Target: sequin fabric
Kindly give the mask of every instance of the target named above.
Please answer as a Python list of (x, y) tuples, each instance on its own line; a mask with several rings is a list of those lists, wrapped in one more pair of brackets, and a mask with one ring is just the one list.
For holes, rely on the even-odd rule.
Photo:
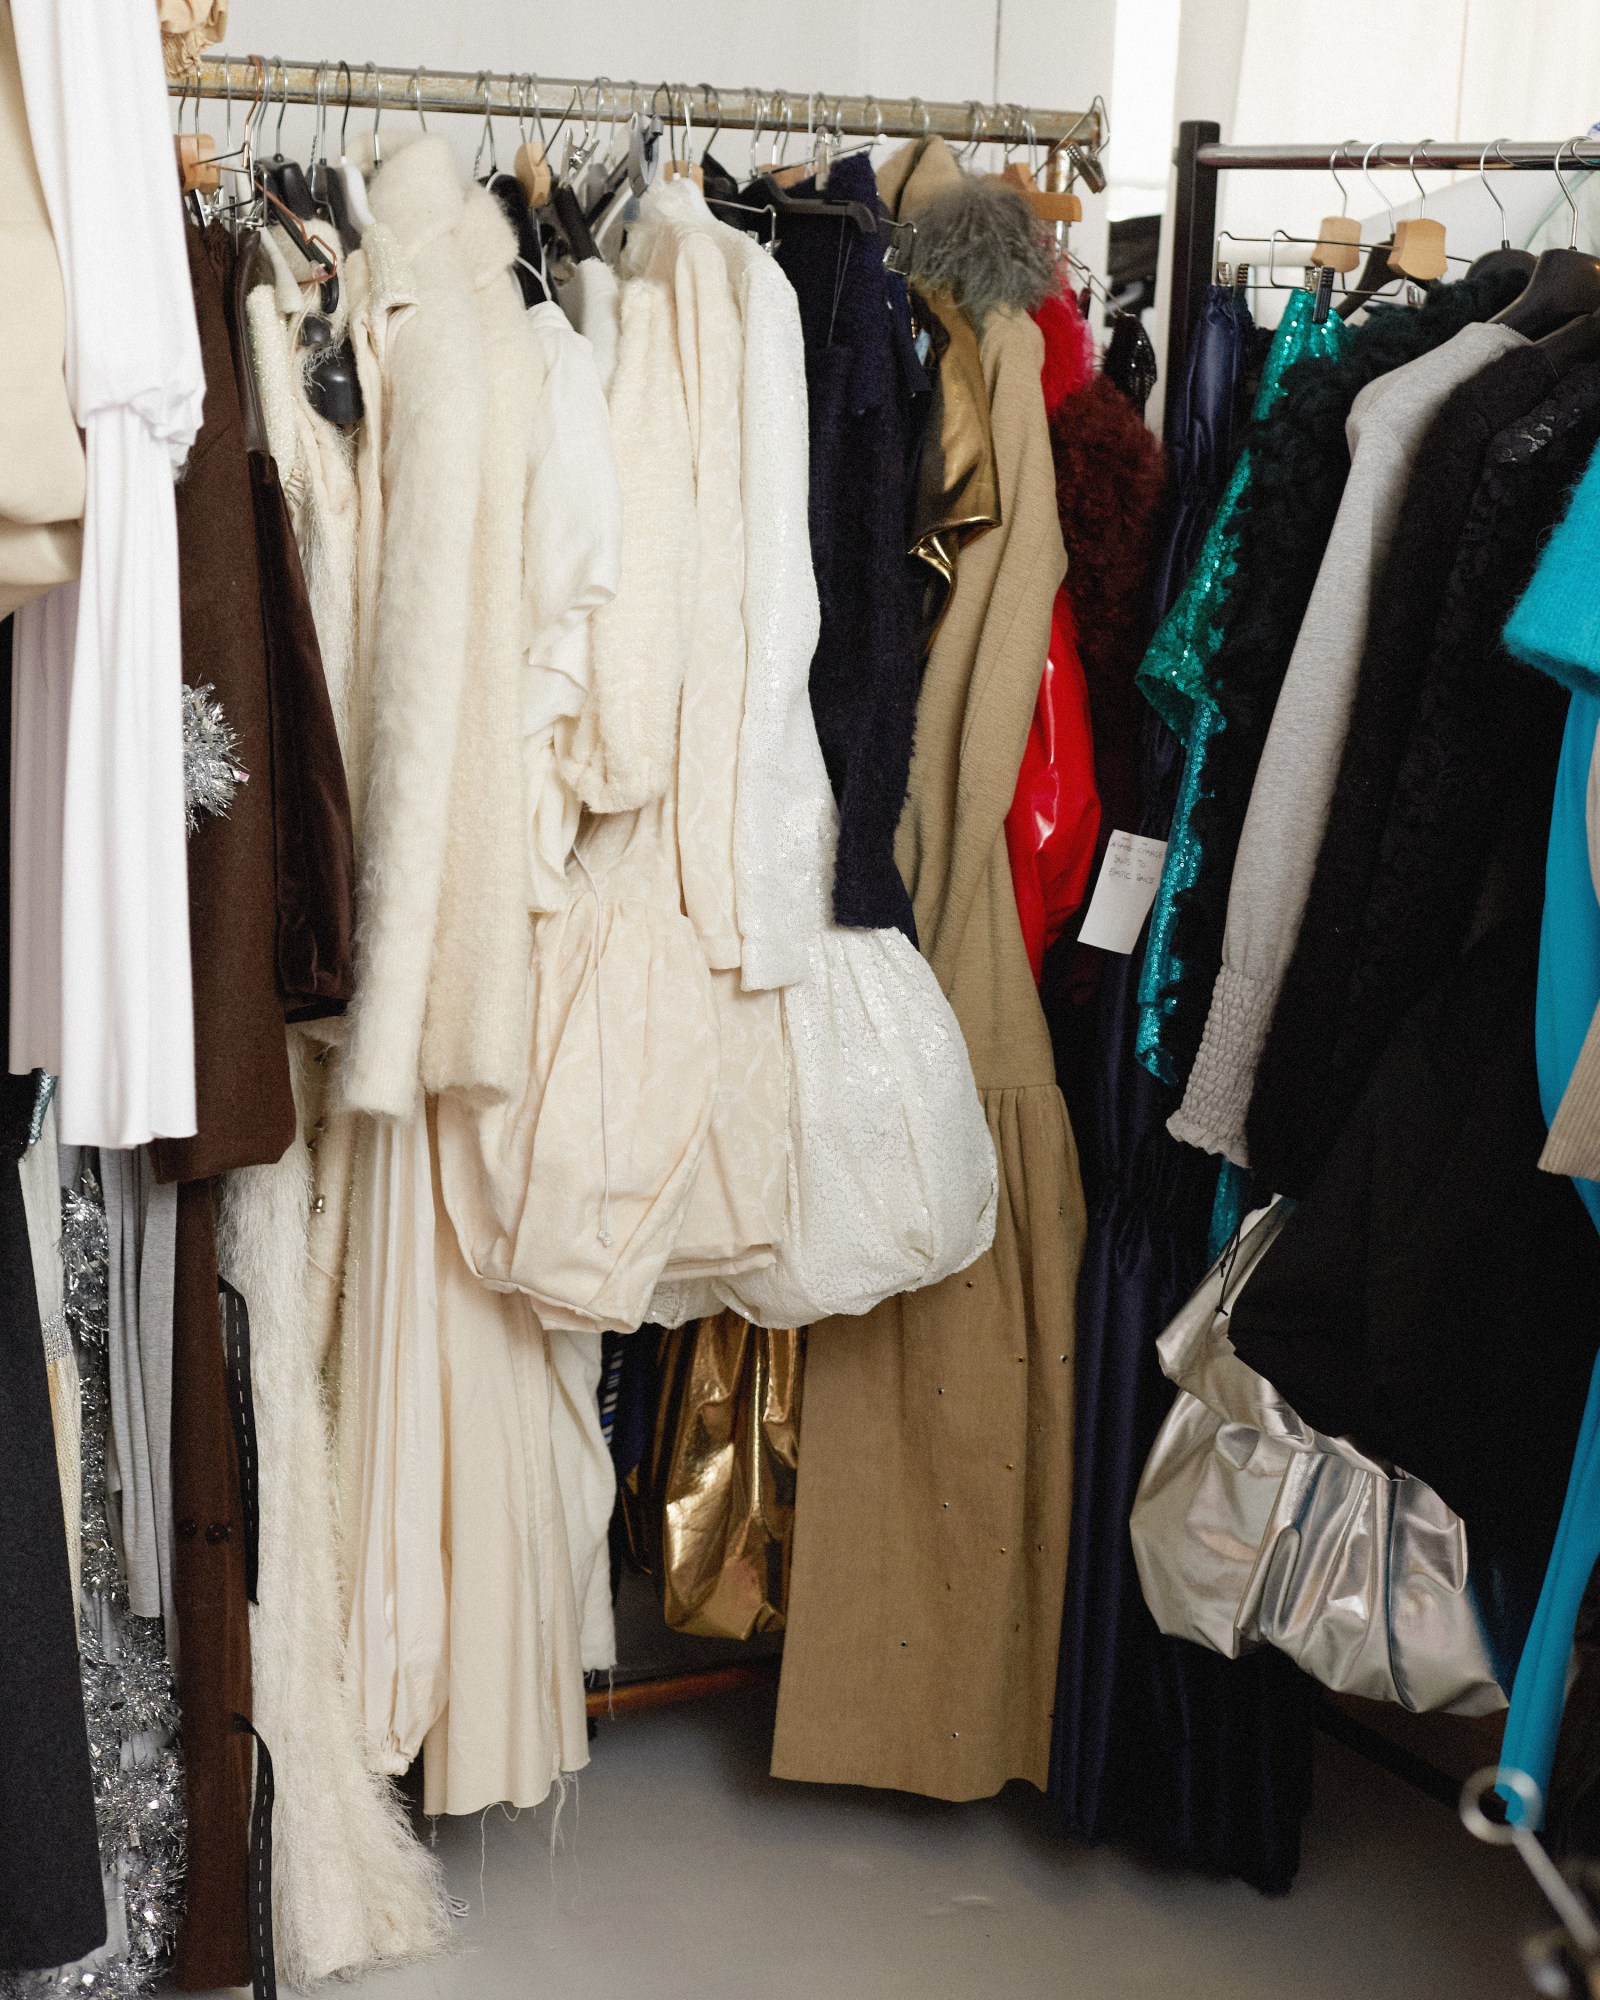
[[(1178, 899), (1199, 873), (1200, 847), (1192, 826), (1209, 740), (1225, 726), (1224, 714), (1211, 695), (1207, 672), (1221, 642), (1237, 560), (1236, 510), (1251, 473), (1248, 444), (1241, 452), (1190, 577), (1154, 637), (1138, 672), (1137, 685), (1168, 727), (1185, 741), (1185, 758), (1161, 881), (1152, 911), (1138, 995), (1140, 1015), (1135, 1044), (1136, 1058), (1155, 1076), (1175, 1086), (1183, 1081), (1162, 1038), (1173, 995), (1185, 970), (1171, 949)], [(1279, 401), (1287, 368), (1310, 355), (1330, 360), (1340, 354), (1349, 331), (1336, 313), (1315, 324), (1312, 294), (1299, 289), (1291, 295), (1273, 340), (1252, 411), (1254, 423), (1266, 417)]]

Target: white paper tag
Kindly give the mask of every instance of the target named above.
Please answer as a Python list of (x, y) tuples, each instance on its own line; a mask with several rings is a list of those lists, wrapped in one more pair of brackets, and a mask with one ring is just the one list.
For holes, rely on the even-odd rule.
[(1168, 843), (1119, 830), (1113, 831), (1080, 934), (1081, 943), (1124, 955), (1134, 950), (1160, 881)]

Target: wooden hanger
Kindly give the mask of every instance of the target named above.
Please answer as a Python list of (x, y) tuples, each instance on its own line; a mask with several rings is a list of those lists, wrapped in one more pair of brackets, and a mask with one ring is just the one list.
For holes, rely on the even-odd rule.
[(195, 99), (196, 129), (189, 133), (182, 132), (185, 99), (189, 91), (186, 81), (180, 89), (177, 132), (174, 139), (175, 152), (182, 194), (214, 194), (221, 189), (221, 170), (217, 162), (216, 142), (213, 136), (198, 130), (199, 98)]
[(221, 169), (216, 163), (216, 143), (212, 134), (197, 132), (190, 134), (178, 134), (174, 140), (181, 189), (183, 193), (216, 193), (221, 185)]
[(1355, 270), (1360, 260), (1360, 223), (1349, 216), (1347, 192), (1335, 166), (1336, 152), (1329, 157), (1329, 169), (1341, 194), (1340, 214), (1322, 217), (1311, 261), (1315, 265), (1343, 273)]
[[(1405, 276), (1421, 282), (1436, 281), (1444, 276), (1447, 269), (1446, 234), (1444, 224), (1424, 213), (1418, 216), (1401, 218), (1395, 225), (1393, 245), (1389, 253), (1390, 267)], [(1426, 192), (1415, 169), (1415, 149), (1412, 150), (1410, 169), (1425, 210)], [(1423, 146), (1432, 142), (1425, 140), (1419, 143)]]
[(1040, 189), (1031, 170), (1021, 162), (1011, 162), (1005, 166), (1000, 177), (1003, 183), (1022, 195), (1035, 214), (1045, 222), (1070, 224), (1081, 220), (1083, 211), (1080, 199), (1070, 191), (1054, 192)]

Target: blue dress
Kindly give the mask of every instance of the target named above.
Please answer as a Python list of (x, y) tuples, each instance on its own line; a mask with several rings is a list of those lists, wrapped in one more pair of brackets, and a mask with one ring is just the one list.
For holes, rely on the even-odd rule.
[[(1597, 451), (1504, 634), (1508, 649), (1573, 690), (1561, 749), (1549, 837), (1536, 1004), (1536, 1056), (1542, 1109), (1547, 1123), (1555, 1117), (1600, 998), (1600, 907), (1590, 863), (1586, 815), (1588, 781), (1600, 718), (1600, 615), (1593, 583), (1594, 560), (1600, 552), (1600, 455)], [(1564, 1705), (1566, 1675), (1580, 1603), (1600, 1551), (1600, 1363), (1597, 1359), (1568, 1483), (1566, 1499), (1535, 1615), (1518, 1666), (1501, 1754), (1501, 1764), (1525, 1772), (1546, 1794)], [(1574, 1178), (1574, 1187), (1600, 1229), (1600, 1183)], [(1508, 1814), (1522, 1818), (1520, 1801), (1507, 1796)]]

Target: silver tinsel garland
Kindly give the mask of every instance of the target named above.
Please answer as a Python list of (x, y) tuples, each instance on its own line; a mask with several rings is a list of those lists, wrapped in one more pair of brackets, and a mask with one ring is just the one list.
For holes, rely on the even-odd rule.
[(76, 1187), (63, 1196), (62, 1250), (66, 1319), (78, 1346), (82, 1405), (82, 1593), (80, 1662), (102, 1868), (117, 1878), (128, 1940), (127, 1952), (50, 1971), (0, 1974), (0, 2000), (37, 2000), (68, 1993), (134, 2000), (150, 1994), (171, 1956), (183, 1908), (186, 1834), (182, 1765), (175, 1741), (179, 1708), (161, 1620), (135, 1617), (127, 1609), (127, 1584), (109, 1519), (106, 1483), (106, 1442), (110, 1417), (108, 1235), (103, 1201), (94, 1170), (85, 1164)]
[(183, 742), (186, 824), (191, 835), (205, 816), (226, 816), (240, 786), (248, 782), (248, 773), (239, 761), (239, 741), (210, 683), (183, 688)]

